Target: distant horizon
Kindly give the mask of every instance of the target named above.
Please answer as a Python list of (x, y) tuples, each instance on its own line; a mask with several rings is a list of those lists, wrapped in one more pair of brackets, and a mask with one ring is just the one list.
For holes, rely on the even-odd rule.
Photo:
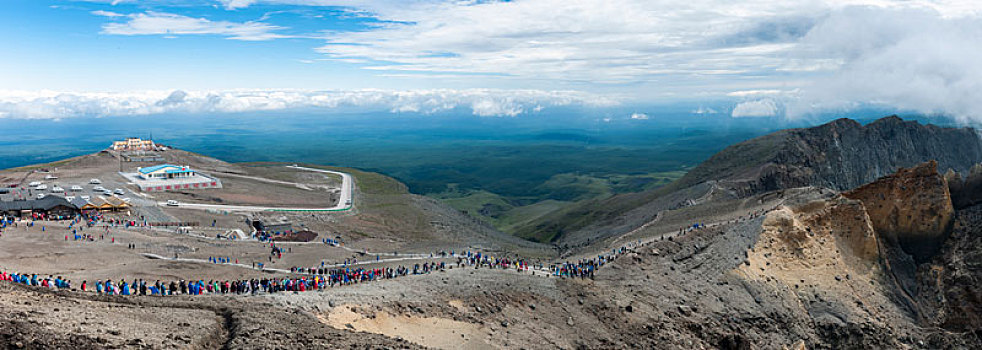
[[(112, 126), (112, 136), (100, 136), (101, 130), (90, 130), (84, 147), (66, 147), (63, 152), (48, 156), (40, 155), (53, 150), (38, 149), (34, 152), (7, 148), (8, 152), (0, 152), (0, 169), (5, 169), (55, 161), (66, 158), (94, 153), (108, 148), (112, 142), (131, 137), (150, 139), (162, 144), (183, 149), (180, 145), (181, 136), (176, 135), (194, 130), (193, 124), (186, 128), (177, 127), (173, 124), (155, 122), (152, 116), (136, 117), (103, 117), (94, 119), (40, 120), (24, 120), (28, 125), (10, 126), (12, 131), (19, 127), (34, 131), (31, 136), (26, 138), (16, 132), (0, 138), (0, 145), (13, 147), (48, 142), (63, 138), (64, 134), (58, 130), (58, 126), (77, 132), (76, 126), (96, 125)], [(893, 115), (898, 115), (903, 119), (949, 127), (972, 126), (960, 124), (944, 117), (898, 114), (879, 111), (866, 111), (860, 117), (832, 114), (810, 120), (789, 121), (779, 118), (771, 118), (769, 123), (762, 124), (754, 120), (722, 116), (732, 121), (729, 126), (721, 125), (713, 121), (691, 121), (679, 116), (669, 117), (656, 114), (648, 115), (642, 120), (626, 116), (605, 121), (603, 117), (595, 117), (595, 126), (585, 127), (589, 122), (582, 121), (560, 127), (554, 127), (548, 122), (538, 123), (526, 120), (505, 119), (484, 121), (505, 125), (521, 125), (529, 134), (557, 132), (586, 135), (599, 132), (601, 126), (606, 130), (638, 131), (644, 134), (644, 130), (655, 131), (663, 129), (691, 127), (695, 130), (719, 130), (735, 127), (747, 135), (761, 135), (778, 130), (819, 125), (840, 118), (852, 119), (864, 124)], [(469, 120), (467, 116), (424, 116), (414, 117), (402, 115), (386, 117), (395, 120), (410, 118), (423, 118), (432, 124), (426, 124), (432, 131), (455, 128), (440, 124), (438, 119)], [(592, 142), (614, 146), (626, 146), (628, 142), (640, 142), (621, 139), (613, 142), (596, 139)], [(513, 139), (514, 135), (499, 139), (476, 135), (461, 135), (461, 141), (470, 137), (484, 138), (488, 141), (506, 141)], [(490, 128), (479, 119), (464, 127), (476, 130)], [(268, 159), (254, 160), (237, 155), (226, 161), (239, 162), (268, 161)], [(201, 121), (199, 116), (170, 114), (166, 119), (192, 118)], [(341, 121), (329, 119), (323, 121), (323, 125), (335, 125)], [(260, 114), (249, 114), (246, 119), (264, 118)], [(315, 120), (320, 119), (315, 111), (307, 116)], [(194, 152), (212, 156), (204, 149), (199, 149)], [(72, 142), (74, 136), (68, 135), (65, 144)], [(220, 123), (222, 115), (210, 116)], [(296, 159), (287, 159), (282, 162), (301, 161), (302, 157)], [(631, 123), (648, 123), (643, 128)], [(267, 131), (275, 134), (276, 128)], [(267, 112), (275, 115), (279, 112)], [(132, 125), (144, 125), (139, 128)], [(364, 122), (372, 123), (371, 119)]]

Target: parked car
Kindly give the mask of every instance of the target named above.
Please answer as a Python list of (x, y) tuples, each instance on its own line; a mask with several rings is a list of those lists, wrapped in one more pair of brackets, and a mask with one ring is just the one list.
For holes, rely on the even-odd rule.
[(89, 183), (92, 184), (101, 184), (101, 181), (98, 179), (92, 178), (94, 179), (90, 179)]
[(104, 187), (100, 186), (95, 186), (94, 188), (93, 186), (93, 191), (96, 192), (103, 192), (107, 190)]
[(105, 189), (100, 192), (104, 195), (110, 196), (114, 193), (113, 192), (107, 189)]
[(166, 203), (167, 206), (179, 206), (179, 203), (175, 200), (167, 200)]
[(73, 185), (71, 188), (71, 191), (77, 192), (78, 191), (82, 191), (83, 189), (82, 187), (77, 185)]
[(64, 192), (64, 189), (60, 187), (56, 186), (51, 188), (51, 192)]
[(58, 177), (53, 175), (47, 175), (46, 174), (45, 179), (48, 180), (58, 179)]
[(88, 195), (81, 195), (80, 198), (87, 201), (91, 199), (92, 198)]
[(38, 194), (37, 195), (37, 199), (41, 199), (45, 198), (46, 195), (44, 193), (40, 193)]
[(47, 185), (41, 184), (39, 185), (37, 185), (36, 189), (39, 190), (44, 190), (48, 189)]
[(29, 187), (34, 187), (38, 186), (42, 184), (42, 182), (38, 181), (34, 181), (29, 183)]
[(124, 195), (125, 193), (126, 192), (122, 189), (117, 188), (113, 193), (120, 195)]

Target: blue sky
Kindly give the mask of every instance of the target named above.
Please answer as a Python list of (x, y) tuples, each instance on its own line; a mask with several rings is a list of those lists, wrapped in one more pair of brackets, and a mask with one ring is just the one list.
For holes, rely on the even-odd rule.
[(397, 113), (431, 113), (465, 107), (478, 116), (521, 116), (555, 106), (613, 107), (639, 106), (637, 113), (656, 114), (658, 105), (677, 104), (692, 106), (693, 115), (790, 118), (870, 107), (943, 115), (965, 122), (976, 122), (982, 98), (982, 21), (977, 0), (818, 0), (788, 1), (661, 0), (409, 1), (303, 0), (4, 0), (0, 6), (0, 108), (0, 118), (58, 118), (110, 115), (143, 115), (167, 112), (206, 113), (288, 109), (376, 108)]
[(259, 20), (272, 26), (284, 26), (275, 32), (284, 35), (322, 35), (323, 31), (361, 30), (372, 19), (341, 16), (336, 8), (307, 8), (291, 6), (258, 6), (232, 11), (219, 7), (205, 6), (139, 4), (120, 3), (116, 5), (84, 2), (12, 0), (0, 3), (0, 29), (4, 34), (0, 40), (7, 48), (16, 48), (0, 59), (0, 85), (6, 88), (94, 91), (122, 91), (136, 89), (221, 89), (244, 88), (363, 88), (372, 86), (358, 65), (315, 60), (323, 56), (312, 50), (323, 40), (304, 38), (286, 38), (262, 41), (229, 40), (229, 36), (220, 34), (172, 35), (115, 35), (107, 33), (104, 27), (114, 23), (125, 23), (128, 19), (93, 14), (97, 11), (119, 14), (172, 14), (200, 19), (242, 23)]

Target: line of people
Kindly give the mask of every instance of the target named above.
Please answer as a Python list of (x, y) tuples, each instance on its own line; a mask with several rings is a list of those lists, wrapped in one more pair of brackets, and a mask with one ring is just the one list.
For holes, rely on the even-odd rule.
[[(99, 294), (128, 296), (132, 295), (157, 296), (217, 294), (247, 294), (289, 292), (304, 292), (394, 278), (431, 273), (446, 269), (446, 263), (428, 262), (423, 264), (416, 264), (411, 267), (399, 266), (395, 268), (351, 269), (322, 269), (297, 273), (311, 273), (313, 276), (232, 280), (221, 281), (217, 280), (184, 280), (167, 282), (158, 280), (152, 283), (139, 278), (131, 281), (110, 279), (96, 281), (90, 285), (87, 281), (83, 281), (79, 287), (82, 292), (94, 292)], [(27, 285), (58, 289), (72, 289), (71, 281), (58, 277), (41, 278), (36, 274), (27, 274), (0, 272), (0, 281), (7, 281)]]

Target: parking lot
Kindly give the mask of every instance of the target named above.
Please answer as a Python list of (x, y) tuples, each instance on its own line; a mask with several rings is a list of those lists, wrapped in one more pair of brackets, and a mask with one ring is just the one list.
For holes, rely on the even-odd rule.
[(134, 195), (133, 193), (118, 181), (98, 179), (60, 178), (55, 171), (46, 173), (37, 172), (28, 176), (24, 182), (15, 188), (6, 188), (4, 193), (0, 193), (0, 200), (37, 199), (52, 195), (63, 197), (70, 200), (74, 197), (78, 197), (88, 200), (92, 198), (116, 196), (125, 199)]

